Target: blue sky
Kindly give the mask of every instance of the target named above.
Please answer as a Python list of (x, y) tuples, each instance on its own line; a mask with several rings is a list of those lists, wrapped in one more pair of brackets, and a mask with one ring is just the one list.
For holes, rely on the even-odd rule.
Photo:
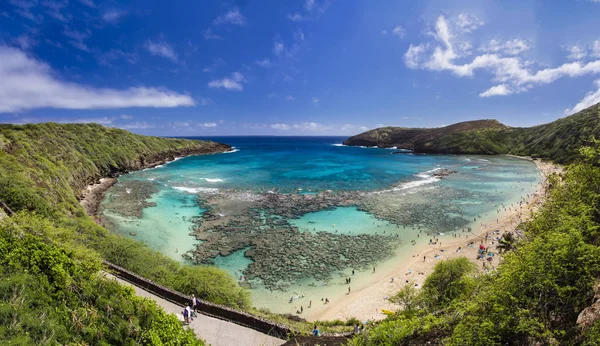
[(493, 118), (513, 127), (547, 123), (600, 101), (600, 0), (519, 1), (383, 1), (322, 0), (194, 1), (4, 0), (0, 4), (0, 122), (20, 123), (50, 121), (61, 122), (95, 122), (144, 134), (163, 135), (351, 135), (379, 126), (435, 127), (467, 120)]

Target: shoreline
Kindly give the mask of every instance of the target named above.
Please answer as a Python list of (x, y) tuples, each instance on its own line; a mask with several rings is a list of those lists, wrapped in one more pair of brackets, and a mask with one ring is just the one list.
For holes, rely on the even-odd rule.
[[(512, 232), (518, 224), (530, 219), (531, 215), (544, 203), (545, 196), (547, 176), (552, 173), (564, 171), (562, 167), (547, 161), (535, 160), (531, 158), (509, 155), (512, 157), (529, 160), (535, 164), (540, 174), (541, 178), (534, 191), (528, 198), (521, 198), (525, 201), (520, 208), (507, 206), (507, 210), (499, 214), (496, 224), (491, 220), (481, 220), (481, 225), (465, 235), (459, 234), (459, 238), (449, 237), (440, 238), (444, 244), (431, 245), (424, 243), (417, 244), (404, 256), (405, 260), (386, 271), (383, 277), (374, 278), (368, 285), (351, 293), (321, 309), (312, 313), (308, 320), (312, 321), (357, 318), (361, 321), (372, 320), (382, 320), (387, 316), (380, 311), (385, 310), (397, 311), (398, 306), (389, 302), (386, 298), (392, 296), (408, 283), (420, 287), (439, 261), (460, 257), (465, 257), (475, 264), (480, 272), (486, 272), (497, 267), (500, 259), (496, 249), (497, 242), (496, 238), (507, 232)], [(476, 259), (479, 243), (489, 248), (495, 255), (490, 262)], [(500, 230), (500, 234), (492, 234), (496, 230)], [(472, 247), (468, 247), (470, 242), (475, 242)], [(433, 259), (434, 255), (439, 255), (439, 259)], [(458, 247), (462, 247), (458, 253)], [(426, 256), (425, 262), (422, 256)]]
[(139, 165), (133, 169), (125, 169), (119, 172), (112, 172), (107, 176), (94, 179), (95, 182), (86, 186), (80, 193), (79, 200), (80, 205), (85, 209), (87, 215), (91, 217), (97, 224), (102, 224), (98, 217), (99, 208), (104, 196), (105, 192), (117, 182), (120, 175), (135, 171), (150, 169), (176, 161), (182, 158), (193, 156), (218, 154), (232, 152), (232, 147), (226, 144), (219, 143), (215, 143), (224, 150), (208, 151), (204, 149), (199, 149), (195, 150), (185, 149), (180, 150), (176, 153), (170, 152), (154, 154), (163, 158), (146, 164), (142, 157)]

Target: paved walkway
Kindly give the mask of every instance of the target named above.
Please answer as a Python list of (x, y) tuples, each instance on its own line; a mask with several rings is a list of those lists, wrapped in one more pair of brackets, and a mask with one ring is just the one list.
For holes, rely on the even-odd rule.
[[(240, 346), (245, 345), (252, 346), (256, 345), (265, 346), (271, 346), (282, 345), (285, 341), (236, 324), (204, 315), (198, 314), (196, 318), (190, 323), (189, 327), (195, 331), (196, 335), (204, 340), (209, 344), (213, 346)], [(159, 297), (143, 289), (107, 273), (105, 277), (113, 279), (125, 285), (133, 287), (137, 295), (155, 300), (166, 312), (176, 314), (179, 318), (184, 308), (176, 304)]]

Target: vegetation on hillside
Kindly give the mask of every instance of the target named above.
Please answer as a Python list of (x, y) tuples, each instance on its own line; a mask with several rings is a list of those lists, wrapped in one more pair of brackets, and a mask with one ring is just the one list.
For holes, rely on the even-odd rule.
[(151, 300), (135, 296), (133, 289), (125, 287), (113, 281), (104, 279), (99, 276), (101, 261), (96, 254), (81, 246), (59, 247), (46, 240), (65, 237), (66, 230), (58, 228), (40, 216), (24, 212), (18, 215), (0, 220), (0, 316), (0, 339), (3, 345), (65, 344), (92, 345), (128, 345), (133, 344), (156, 345), (205, 345), (196, 338), (192, 330), (183, 328), (176, 316), (166, 313)]
[(495, 121), (477, 121), (461, 123), (434, 129), (411, 129), (387, 127), (373, 130), (351, 137), (343, 143), (350, 145), (376, 145), (387, 147), (396, 146), (400, 148), (410, 149), (416, 152), (426, 153), (467, 154), (509, 154), (530, 156), (550, 159), (558, 163), (570, 163), (577, 158), (577, 150), (582, 147), (590, 145), (593, 138), (600, 138), (600, 103), (570, 116), (547, 124), (526, 128), (509, 128)]
[(600, 213), (598, 205), (600, 198), (600, 147), (597, 142), (594, 147), (583, 148), (581, 161), (569, 167), (559, 183), (559, 177), (554, 177), (549, 199), (532, 220), (522, 225), (524, 234), (504, 256), (497, 270), (488, 274), (475, 276), (469, 262), (460, 258), (439, 263), (419, 291), (406, 287), (391, 299), (400, 304), (401, 309), (393, 316), (377, 324), (366, 333), (352, 340), (351, 345), (402, 345), (425, 344), (468, 345), (600, 345), (600, 319), (583, 331), (576, 324), (578, 314), (593, 302), (594, 290), (600, 278)]
[[(48, 123), (33, 125), (0, 125), (0, 200), (19, 215), (3, 219), (4, 241), (17, 251), (0, 251), (0, 262), (8, 264), (2, 275), (10, 279), (3, 288), (6, 292), (16, 292), (3, 296), (5, 318), (15, 315), (15, 300), (24, 302), (17, 315), (24, 317), (23, 324), (35, 324), (32, 316), (41, 316), (48, 319), (48, 331), (39, 329), (46, 336), (52, 334), (56, 341), (67, 340), (97, 344), (109, 337), (113, 331), (115, 339), (107, 344), (124, 343), (128, 338), (139, 343), (151, 343), (152, 337), (159, 341), (162, 332), (167, 340), (183, 332), (178, 322), (153, 305), (134, 297), (132, 293), (94, 277), (100, 268), (100, 258), (113, 262), (167, 287), (217, 303), (237, 308), (249, 308), (249, 293), (238, 286), (236, 281), (225, 271), (205, 266), (184, 266), (150, 249), (142, 244), (111, 233), (93, 221), (79, 204), (77, 199), (85, 186), (106, 175), (142, 168), (147, 164), (173, 158), (178, 155), (212, 153), (228, 150), (229, 146), (211, 142), (140, 136), (118, 129), (106, 128), (96, 124), (61, 124)], [(20, 243), (14, 243), (22, 237), (29, 242), (25, 245), (50, 252), (42, 266), (19, 249)], [(19, 322), (15, 320), (6, 333), (6, 338), (20, 338), (29, 333), (28, 329), (18, 330)], [(112, 312), (115, 307), (102, 301), (103, 292), (125, 310)], [(84, 298), (98, 290), (97, 300), (75, 302), (74, 297)], [(117, 334), (120, 315), (130, 330)], [(93, 320), (76, 324), (82, 328), (81, 335), (69, 323), (83, 319)], [(60, 284), (54, 284), (54, 277), (47, 282), (44, 275), (60, 275)], [(71, 340), (59, 333), (73, 334)], [(22, 285), (31, 278), (31, 285)], [(69, 262), (68, 269), (61, 261)], [(70, 316), (71, 322), (65, 320), (65, 316)], [(166, 333), (176, 333), (168, 337)]]

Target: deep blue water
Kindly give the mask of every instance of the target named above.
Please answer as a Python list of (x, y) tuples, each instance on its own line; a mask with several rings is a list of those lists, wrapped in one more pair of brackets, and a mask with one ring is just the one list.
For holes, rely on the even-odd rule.
[(380, 189), (412, 177), (414, 174), (432, 169), (438, 165), (451, 166), (460, 164), (461, 158), (453, 156), (415, 155), (392, 155), (393, 149), (350, 147), (340, 146), (345, 137), (200, 137), (229, 144), (236, 147), (237, 153), (191, 157), (171, 163), (164, 168), (174, 181), (185, 181), (189, 186), (200, 187), (240, 188), (254, 190), (267, 190), (292, 191), (300, 188), (304, 191), (329, 190), (371, 190)]

